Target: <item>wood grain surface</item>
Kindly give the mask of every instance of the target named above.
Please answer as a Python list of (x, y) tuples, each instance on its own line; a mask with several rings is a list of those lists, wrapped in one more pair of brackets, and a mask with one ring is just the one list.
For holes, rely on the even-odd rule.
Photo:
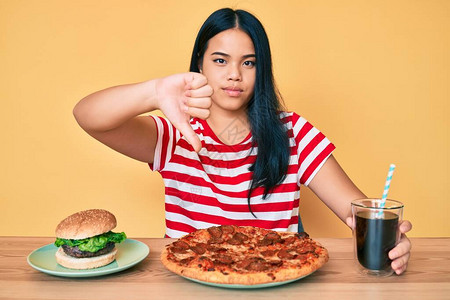
[(374, 278), (359, 274), (355, 267), (351, 239), (320, 238), (316, 239), (329, 250), (330, 260), (324, 267), (304, 279), (288, 284), (272, 288), (238, 290), (212, 287), (192, 282), (168, 271), (161, 263), (159, 259), (160, 252), (165, 245), (173, 241), (172, 239), (138, 239), (150, 247), (150, 255), (138, 265), (118, 273), (98, 277), (84, 278), (66, 278), (47, 275), (32, 268), (27, 262), (27, 257), (33, 250), (53, 242), (54, 238), (36, 237), (0, 237), (0, 299), (158, 299), (257, 299), (360, 299), (358, 300), (395, 298), (410, 299), (450, 299), (450, 238), (412, 238), (413, 249), (407, 272), (400, 276), (394, 275), (387, 278)]

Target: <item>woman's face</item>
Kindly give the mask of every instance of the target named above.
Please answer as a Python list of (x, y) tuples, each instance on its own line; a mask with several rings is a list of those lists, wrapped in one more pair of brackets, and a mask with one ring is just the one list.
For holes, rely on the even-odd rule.
[(228, 112), (238, 112), (246, 109), (247, 104), (253, 95), (256, 75), (256, 68), (255, 64), (256, 60), (254, 46), (250, 37), (240, 29), (234, 28), (219, 33), (209, 40), (207, 48), (204, 54), (200, 71), (206, 76), (209, 85), (213, 88), (212, 105)]

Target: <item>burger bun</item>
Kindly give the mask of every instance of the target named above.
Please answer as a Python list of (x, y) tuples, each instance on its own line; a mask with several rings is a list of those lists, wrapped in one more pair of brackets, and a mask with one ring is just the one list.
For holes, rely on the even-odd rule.
[(94, 257), (86, 258), (78, 258), (67, 255), (61, 247), (60, 247), (55, 255), (57, 263), (67, 268), (74, 269), (89, 269), (98, 268), (106, 265), (114, 261), (117, 252), (117, 248), (115, 248), (110, 252), (106, 254)]
[(115, 216), (111, 213), (102, 209), (89, 209), (91, 210), (86, 210), (75, 213), (69, 216), (60, 222), (56, 228), (55, 233), (57, 238), (68, 239), (75, 239), (75, 240), (88, 238), (108, 232), (115, 228), (117, 224)]

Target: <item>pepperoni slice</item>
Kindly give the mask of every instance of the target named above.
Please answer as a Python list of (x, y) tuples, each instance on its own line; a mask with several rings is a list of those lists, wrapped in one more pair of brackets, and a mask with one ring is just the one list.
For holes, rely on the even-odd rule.
[(230, 255), (222, 254), (216, 254), (211, 257), (213, 258), (217, 261), (223, 264), (224, 264), (228, 265), (233, 263), (233, 260), (231, 256)]
[(172, 253), (184, 254), (188, 252), (185, 249), (174, 247), (173, 246), (169, 248)]
[(272, 250), (266, 250), (261, 252), (261, 254), (265, 257), (274, 256), (277, 252), (279, 250), (274, 249)]
[(277, 256), (282, 259), (293, 259), (297, 256), (293, 254), (291, 254), (287, 249), (283, 249), (278, 252)]
[(245, 241), (249, 239), (247, 235), (243, 234), (244, 233), (237, 232), (237, 233), (233, 235), (233, 238), (240, 241)]
[(211, 237), (217, 239), (221, 237), (222, 235), (222, 231), (221, 227), (211, 227), (206, 230), (210, 233)]
[(193, 259), (193, 257), (187, 257), (189, 258), (185, 258), (181, 260), (180, 259), (180, 264), (183, 265), (188, 265)]
[(249, 266), (245, 269), (253, 271), (264, 271), (268, 269), (269, 268), (266, 262), (264, 261), (254, 261), (249, 264)]
[(206, 246), (206, 244), (202, 243), (197, 243), (199, 244), (190, 247), (191, 250), (195, 253), (199, 255), (201, 255), (205, 253), (207, 249)]
[(211, 252), (215, 252), (218, 250), (216, 249), (220, 249), (218, 247), (210, 244), (207, 244), (206, 249)]
[(233, 226), (229, 225), (223, 225), (222, 227), (221, 225), (221, 229), (223, 233), (224, 234), (233, 234), (235, 230)]
[(264, 238), (264, 239), (258, 241), (257, 245), (260, 246), (266, 246), (271, 245), (273, 244), (273, 240)]
[(274, 232), (269, 232), (271, 233), (266, 234), (264, 238), (267, 239), (273, 240), (277, 240), (281, 239), (281, 237), (278, 233)]
[(296, 240), (297, 238), (295, 236), (291, 236), (285, 239), (284, 240), (284, 244), (287, 245), (293, 244)]
[(224, 242), (225, 241), (221, 238), (212, 238), (206, 242), (209, 244), (220, 244)]
[(249, 257), (251, 258), (246, 258), (236, 264), (236, 267), (243, 269), (255, 271), (261, 271), (265, 270), (269, 268), (268, 264), (263, 258), (259, 257)]
[(182, 241), (176, 241), (173, 243), (173, 247), (185, 250), (188, 250), (189, 249), (189, 245), (186, 242)]
[(228, 243), (232, 245), (240, 245), (244, 242), (242, 240), (238, 240), (233, 237), (234, 238), (232, 238), (228, 240), (227, 239), (227, 243)]
[(252, 259), (250, 258), (246, 258), (241, 261), (239, 261), (236, 265), (236, 267), (241, 269), (245, 269), (252, 263)]
[(281, 267), (283, 265), (283, 261), (282, 260), (279, 260), (275, 261), (270, 261), (270, 265), (274, 267)]

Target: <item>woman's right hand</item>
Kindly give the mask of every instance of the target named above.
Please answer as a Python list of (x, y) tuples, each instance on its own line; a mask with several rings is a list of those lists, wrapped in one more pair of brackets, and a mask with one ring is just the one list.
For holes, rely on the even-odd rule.
[(155, 87), (156, 98), (158, 109), (160, 109), (169, 120), (181, 133), (193, 147), (196, 152), (199, 152), (202, 146), (200, 140), (189, 123), (190, 117), (197, 117), (203, 119), (209, 118), (209, 109), (211, 105), (211, 98), (213, 91), (211, 87), (207, 84), (207, 80), (205, 76), (199, 73), (181, 73), (162, 78), (156, 80)]
[(153, 119), (142, 115), (157, 109), (161, 110), (174, 126), (178, 129), (197, 152), (201, 150), (201, 142), (189, 123), (190, 116), (197, 117), (204, 119), (208, 117), (211, 104), (212, 89), (207, 83), (206, 77), (198, 73), (184, 73), (133, 84), (129, 84), (112, 87), (90, 94), (78, 102), (73, 111), (75, 118), (82, 128), (93, 137), (111, 148), (127, 156), (143, 162), (153, 163), (157, 141), (157, 128)]

